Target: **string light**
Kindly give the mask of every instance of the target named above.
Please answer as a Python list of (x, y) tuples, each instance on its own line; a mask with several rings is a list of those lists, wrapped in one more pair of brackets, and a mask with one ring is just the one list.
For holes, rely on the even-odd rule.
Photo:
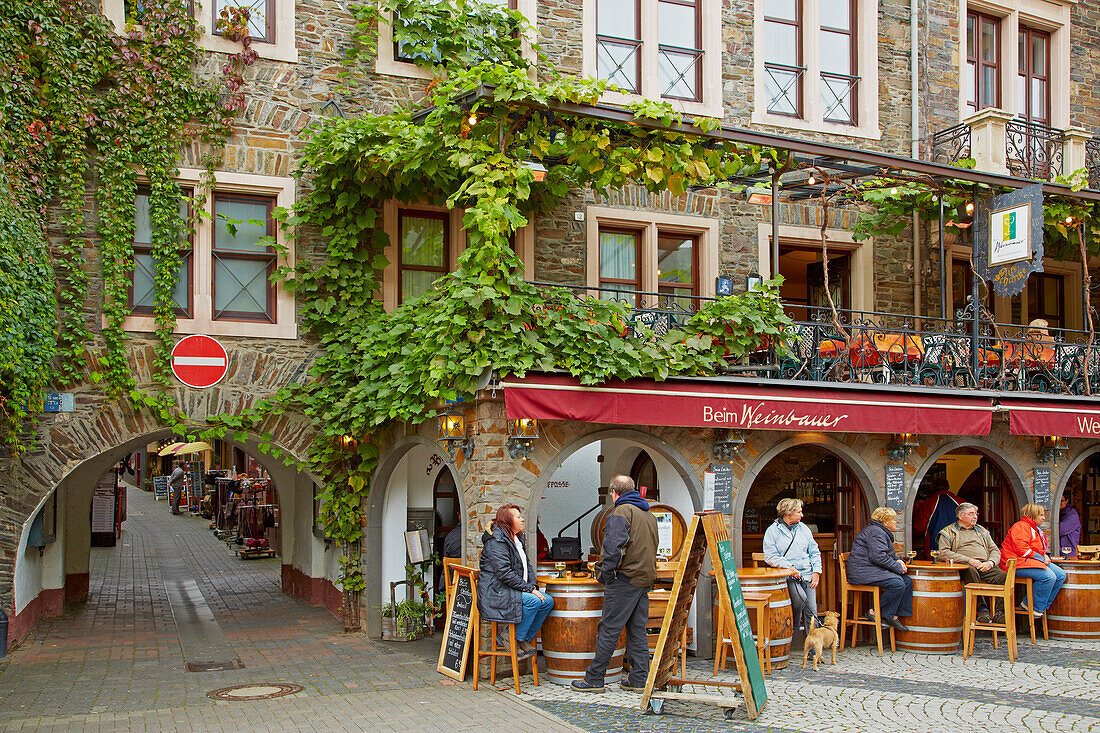
[(475, 114), (471, 113), (467, 121), (470, 126), (472, 126), (476, 124), (478, 120)]
[(896, 187), (892, 187), (890, 191), (891, 195), (897, 195), (898, 193), (898, 188)]
[(811, 175), (810, 175), (807, 181), (808, 186), (809, 185), (813, 185), (817, 182), (815, 176)]
[(1073, 217), (1071, 216), (1067, 216), (1065, 220), (1066, 224), (1072, 224), (1073, 222)]

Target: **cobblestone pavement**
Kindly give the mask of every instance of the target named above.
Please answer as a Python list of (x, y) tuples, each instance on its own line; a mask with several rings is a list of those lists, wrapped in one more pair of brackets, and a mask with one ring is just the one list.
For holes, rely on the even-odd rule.
[[(458, 731), (490, 729), (512, 731), (752, 732), (959, 731), (1100, 731), (1100, 642), (1041, 641), (1037, 646), (1021, 635), (1019, 661), (1009, 666), (1004, 646), (995, 651), (984, 637), (974, 658), (897, 653), (880, 658), (866, 644), (841, 653), (838, 665), (802, 670), (796, 664), (767, 678), (769, 701), (755, 722), (737, 708), (728, 721), (721, 706), (669, 701), (660, 717), (638, 710), (640, 695), (611, 686), (602, 696), (580, 693), (546, 682), (536, 689), (528, 676), (518, 698), (507, 679), (477, 691), (436, 674), (434, 660), (439, 637), (409, 644), (386, 644), (343, 633), (337, 620), (324, 609), (311, 608), (279, 591), (279, 560), (240, 561), (211, 535), (202, 519), (172, 516), (146, 493), (131, 489), (129, 515), (119, 547), (92, 549), (91, 596), (88, 603), (60, 618), (45, 622), (15, 652), (0, 660), (0, 730), (287, 730)], [(276, 700), (212, 701), (205, 693), (225, 686), (280, 681), (302, 685), (303, 691)], [(187, 673), (186, 662), (231, 662), (195, 655), (219, 655), (241, 660), (243, 669)], [(691, 659), (688, 676), (710, 679), (712, 662)]]
[[(90, 600), (77, 610), (44, 623), (12, 653), (0, 660), (0, 730), (284, 730), (461, 731), (488, 728), (528, 731), (574, 731), (578, 729), (508, 693), (485, 688), (477, 693), (436, 673), (431, 655), (433, 639), (421, 644), (386, 644), (343, 633), (338, 620), (324, 609), (312, 608), (280, 591), (280, 560), (240, 560), (208, 531), (205, 519), (173, 515), (147, 493), (131, 488), (122, 538), (117, 548), (92, 548)], [(205, 693), (223, 687), (260, 682), (286, 682), (303, 686), (302, 692), (275, 699), (252, 701), (214, 701)], [(240, 660), (244, 668), (226, 671), (186, 672), (186, 662), (231, 662), (202, 656), (220, 652)]]

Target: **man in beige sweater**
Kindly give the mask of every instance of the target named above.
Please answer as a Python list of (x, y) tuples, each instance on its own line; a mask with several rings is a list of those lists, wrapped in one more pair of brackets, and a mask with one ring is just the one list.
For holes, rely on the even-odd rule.
[[(942, 529), (938, 536), (938, 547), (941, 557), (963, 564), (962, 578), (964, 583), (1005, 584), (1006, 573), (999, 569), (1000, 551), (987, 529), (978, 524), (978, 507), (973, 504), (963, 502), (957, 508), (957, 521)], [(977, 620), (982, 623), (990, 622), (990, 611), (986, 608), (979, 608)], [(999, 600), (992, 620), (1003, 623), (1003, 611)]]

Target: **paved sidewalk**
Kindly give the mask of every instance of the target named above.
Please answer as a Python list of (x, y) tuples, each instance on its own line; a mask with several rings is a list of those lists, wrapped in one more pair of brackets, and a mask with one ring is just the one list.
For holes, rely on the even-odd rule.
[[(285, 730), (460, 731), (488, 728), (523, 731), (573, 731), (577, 729), (507, 693), (485, 688), (477, 693), (436, 673), (428, 645), (386, 644), (343, 633), (338, 620), (324, 609), (312, 608), (281, 592), (279, 559), (241, 561), (210, 533), (205, 520), (187, 516), (171, 517), (165, 502), (155, 502), (150, 494), (132, 488), (121, 541), (116, 548), (93, 548), (89, 603), (63, 617), (45, 622), (15, 652), (0, 660), (0, 730)], [(301, 684), (303, 691), (273, 700), (214, 701), (205, 693), (224, 687), (265, 681)], [(243, 670), (185, 672), (186, 662), (227, 662), (239, 658)]]

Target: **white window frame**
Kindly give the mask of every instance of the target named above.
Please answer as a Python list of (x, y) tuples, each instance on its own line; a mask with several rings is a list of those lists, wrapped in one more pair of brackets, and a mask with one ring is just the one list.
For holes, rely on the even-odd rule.
[[(700, 0), (701, 48), (703, 52), (700, 97), (698, 102), (673, 99), (663, 99), (660, 94), (658, 71), (658, 29), (657, 24), (658, 0), (639, 0), (641, 31), (641, 43), (639, 52), (641, 56), (640, 95), (607, 91), (601, 98), (602, 102), (618, 105), (625, 105), (644, 99), (665, 101), (682, 114), (722, 118), (724, 114), (722, 82), (722, 3), (718, 0)], [(597, 78), (596, 0), (583, 0), (582, 17), (583, 43), (582, 59), (584, 76)]]
[(765, 88), (764, 18), (765, 0), (754, 0), (754, 107), (751, 119), (753, 124), (764, 125), (874, 140), (882, 139), (879, 123), (878, 22), (878, 5), (876, 0), (856, 0), (856, 33), (853, 41), (856, 45), (856, 73), (860, 78), (856, 93), (856, 118), (858, 124), (854, 126), (824, 120), (821, 73), (820, 3), (813, 0), (802, 0), (802, 55), (806, 69), (803, 79), (802, 119), (768, 112)]
[[(414, 63), (403, 61), (395, 57), (392, 18), (392, 13), (384, 12), (379, 19), (377, 54), (374, 71), (379, 74), (428, 80), (434, 77), (432, 71), (421, 67)], [(534, 27), (537, 23), (537, 13), (536, 0), (517, 0), (517, 9)], [(535, 57), (529, 39), (525, 38), (521, 46), (524, 57), (534, 63)]]
[(631, 229), (640, 233), (640, 283), (643, 292), (658, 293), (658, 235), (666, 233), (696, 236), (698, 265), (697, 297), (714, 297), (718, 265), (720, 220), (712, 218), (680, 215), (642, 210), (614, 208), (591, 205), (586, 208), (586, 287), (599, 288), (600, 268), (599, 252), (601, 228)]
[[(873, 237), (856, 242), (851, 230), (827, 228), (826, 233), (830, 258), (844, 254), (850, 256), (850, 273), (849, 292), (851, 300), (850, 309), (856, 311), (875, 311), (875, 297), (874, 284)], [(780, 224), (779, 229), (779, 243), (820, 246), (821, 232), (818, 227), (812, 227)], [(771, 261), (771, 237), (772, 227), (770, 223), (757, 223), (758, 272), (767, 274), (772, 272)]]
[(1000, 109), (1018, 116), (1022, 102), (1017, 99), (1018, 55), (1018, 35), (1021, 25), (1050, 33), (1050, 67), (1048, 71), (1050, 100), (1050, 126), (1062, 129), (1070, 127), (1070, 96), (1071, 92), (1070, 71), (1070, 35), (1072, 6), (1077, 3), (1073, 0), (959, 0), (960, 27), (959, 50), (959, 119), (963, 120), (974, 114), (967, 105), (965, 76), (967, 51), (966, 19), (969, 9), (1000, 18)]
[[(233, 193), (275, 197), (275, 206), (291, 209), (295, 203), (296, 182), (294, 178), (235, 173), (217, 171), (213, 190), (206, 193), (202, 211), (195, 212), (193, 262), (193, 309), (191, 318), (177, 317), (174, 334), (202, 334), (216, 336), (239, 336), (281, 339), (297, 339), (298, 333), (294, 296), (282, 282), (275, 283), (275, 323), (213, 319), (213, 235), (215, 221), (213, 217), (214, 193)], [(152, 332), (156, 330), (155, 316), (131, 313), (124, 321), (123, 329), (135, 332)], [(278, 255), (277, 265), (292, 265), (294, 261), (294, 241), (282, 227), (276, 225), (276, 241), (287, 253)], [(205, 171), (200, 169), (180, 169), (176, 178), (181, 185), (201, 193)]]
[[(398, 306), (398, 266), (400, 251), (400, 211), (448, 212), (447, 220), (449, 249), (447, 256), (449, 271), (453, 272), (459, 258), (467, 246), (466, 234), (462, 224), (465, 209), (450, 210), (445, 207), (422, 204), (400, 204), (392, 199), (383, 205), (383, 229), (390, 241), (384, 252), (387, 262), (383, 270), (380, 296), (386, 311), (393, 311)], [(529, 280), (534, 270), (534, 221), (530, 216), (528, 224), (515, 232), (517, 252)]]
[[(258, 52), (259, 58), (294, 63), (298, 61), (298, 54), (295, 41), (296, 29), (295, 15), (296, 11), (296, 0), (274, 0), (275, 12), (275, 43), (269, 43), (254, 41), (251, 48)], [(240, 44), (228, 40), (213, 32), (213, 11), (215, 0), (194, 0), (195, 16), (201, 31), (199, 46), (206, 50), (222, 53), (233, 54), (240, 51)], [(102, 10), (105, 17), (112, 22), (117, 34), (124, 34), (126, 25), (124, 0), (102, 0)]]

